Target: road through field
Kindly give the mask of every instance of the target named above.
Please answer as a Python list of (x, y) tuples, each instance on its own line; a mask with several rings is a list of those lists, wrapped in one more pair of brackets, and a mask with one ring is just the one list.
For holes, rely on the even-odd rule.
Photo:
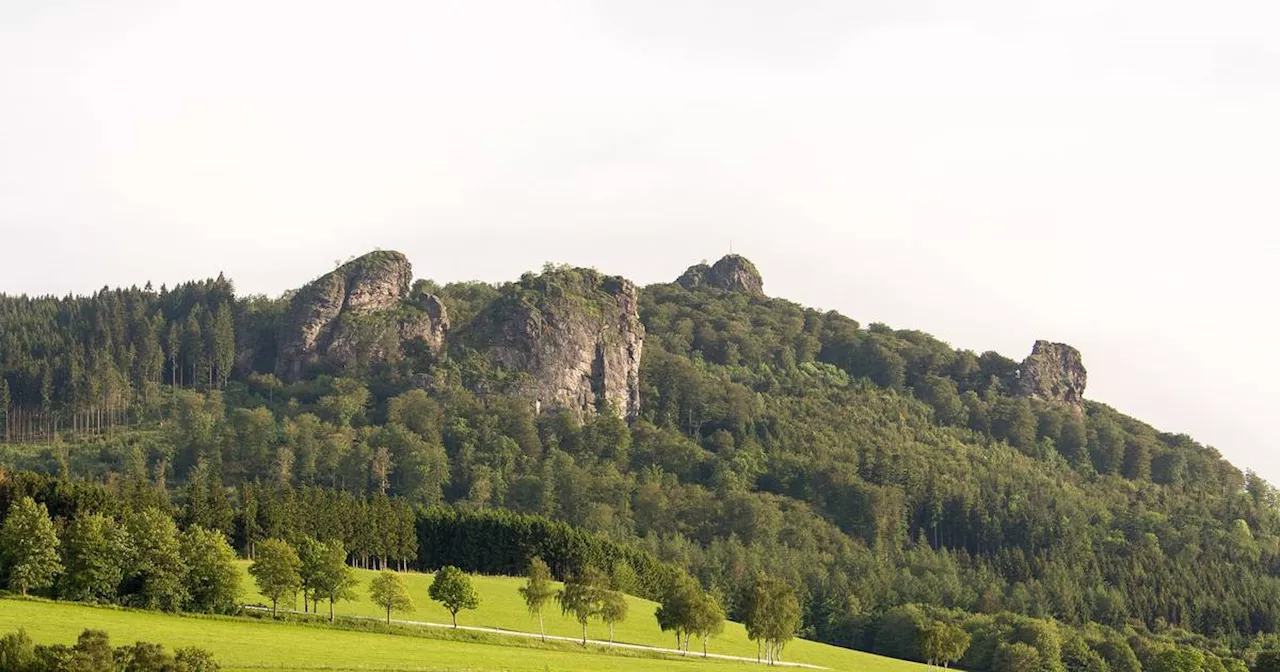
[[(477, 626), (453, 626), (452, 624), (398, 619), (391, 619), (391, 623), (396, 624), (434, 628), (453, 629), (529, 638), (542, 639), (543, 635), (536, 633)], [(592, 639), (586, 639), (587, 644), (608, 648), (612, 647), (680, 655), (685, 655), (681, 650), (654, 646), (603, 641)], [(721, 654), (707, 653), (705, 657), (723, 660), (757, 663), (757, 658)], [(774, 661), (774, 665), (822, 670), (827, 668), (821, 666), (803, 663), (782, 661)], [(582, 638), (549, 635), (545, 635), (546, 640), (562, 641), (581, 644)], [(364, 616), (344, 616), (340, 618), (385, 622), (386, 619)], [(269, 612), (271, 609), (254, 606), (244, 606), (246, 610)], [(281, 613), (304, 614), (299, 611), (279, 609)], [(697, 657), (704, 656), (696, 652), (687, 655)]]

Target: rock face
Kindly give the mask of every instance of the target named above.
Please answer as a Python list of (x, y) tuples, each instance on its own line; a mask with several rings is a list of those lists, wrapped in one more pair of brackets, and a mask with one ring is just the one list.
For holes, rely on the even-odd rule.
[(370, 361), (386, 358), (407, 342), (422, 339), (431, 350), (441, 349), (449, 324), (444, 305), (432, 294), (409, 298), (412, 268), (406, 257), (399, 252), (376, 251), (356, 259), (306, 285), (292, 297), (289, 311), (278, 337), (277, 376), (287, 380), (298, 379), (308, 366), (323, 360), (344, 367), (358, 360)]
[(1040, 340), (1036, 342), (1031, 353), (1023, 362), (1019, 370), (1019, 391), (1022, 396), (1081, 407), (1087, 381), (1087, 372), (1083, 365), (1080, 351), (1069, 345)]
[(493, 366), (509, 375), (510, 387), (503, 391), (527, 398), (541, 411), (559, 407), (581, 414), (610, 409), (631, 420), (639, 411), (639, 368), (645, 332), (638, 315), (638, 296), (635, 284), (617, 276), (604, 276), (590, 269), (562, 268), (545, 271), (541, 276), (529, 275), (504, 289), (504, 295), (465, 327), (458, 340), (488, 357)]
[(762, 277), (752, 262), (739, 255), (731, 254), (722, 258), (713, 265), (709, 266), (704, 263), (691, 266), (676, 282), (687, 289), (694, 289), (700, 287), (710, 287), (726, 291), (740, 292), (759, 297), (764, 297)]

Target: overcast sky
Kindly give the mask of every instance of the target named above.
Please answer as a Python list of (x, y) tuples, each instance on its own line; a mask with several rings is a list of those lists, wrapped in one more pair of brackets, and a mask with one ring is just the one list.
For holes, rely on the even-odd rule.
[(770, 294), (871, 321), (928, 331), (957, 346), (1022, 358), (1039, 337), (1079, 346), (1091, 375), (1087, 397), (1216, 446), (1231, 460), (1279, 482), (1280, 364), (1276, 354), (1280, 201), (1280, 3), (1266, 0), (934, 0), (729, 0), (392, 2), (113, 0), (5, 0), (0, 7), (0, 292), (86, 293), (104, 285), (167, 283), (226, 272), (241, 292), (278, 294), (374, 247), (408, 253), (420, 278), (504, 280), (549, 261), (589, 265), (645, 283), (673, 280), (688, 265), (735, 250), (758, 263)]

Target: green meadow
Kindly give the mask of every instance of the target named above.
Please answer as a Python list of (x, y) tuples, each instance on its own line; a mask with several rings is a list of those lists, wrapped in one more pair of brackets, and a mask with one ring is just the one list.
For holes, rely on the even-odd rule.
[[(701, 658), (695, 650), (686, 658), (675, 655), (591, 646), (493, 634), (400, 626), (395, 633), (335, 628), (326, 624), (272, 621), (266, 618), (186, 616), (38, 600), (0, 599), (0, 632), (24, 628), (39, 643), (72, 643), (84, 628), (105, 629), (117, 646), (139, 640), (160, 642), (169, 647), (197, 646), (213, 652), (227, 671), (274, 670), (285, 672), (320, 671), (474, 671), (549, 672), (555, 670), (593, 670), (624, 672), (659, 670), (737, 670), (760, 669), (756, 663)], [(516, 589), (524, 582), (520, 578), (475, 576), (473, 580), (482, 598), (479, 610), (460, 613), (459, 624), (536, 633), (538, 620), (528, 615)], [(919, 672), (924, 666), (796, 639), (785, 648), (784, 659), (833, 669), (873, 672)], [(660, 632), (652, 615), (657, 604), (630, 597), (630, 616), (615, 628), (616, 641), (663, 647), (674, 647), (674, 636)], [(426, 597), (430, 574), (404, 574), (416, 604), (414, 613), (394, 615), (399, 619), (449, 623), (449, 613)], [(709, 652), (754, 658), (756, 650), (740, 624), (728, 623), (724, 634), (710, 642)], [(368, 600), (367, 585), (374, 572), (358, 571), (360, 600), (338, 603), (336, 613), (345, 616), (385, 616)], [(553, 607), (545, 614), (547, 634), (579, 638), (580, 626)], [(240, 563), (245, 574), (245, 603), (264, 603), (247, 574), (247, 563)], [(593, 621), (587, 633), (591, 639), (607, 639), (607, 628)], [(321, 603), (320, 614), (327, 614), (327, 603)]]
[[(529, 615), (517, 589), (525, 582), (521, 577), (471, 576), (481, 599), (479, 610), (459, 612), (458, 623), (462, 626), (480, 626), (520, 632), (538, 632), (538, 619)], [(912, 672), (925, 669), (922, 665), (803, 640), (794, 640), (786, 646), (782, 656), (785, 661), (800, 662), (841, 670), (865, 670), (869, 672)], [(625, 621), (614, 626), (614, 639), (618, 642), (672, 648), (676, 645), (674, 634), (661, 632), (654, 617), (657, 603), (629, 596), (629, 615)], [(403, 574), (415, 603), (414, 613), (395, 613), (392, 618), (450, 624), (450, 615), (441, 605), (430, 600), (427, 595), (432, 575), (412, 572)], [(709, 641), (707, 649), (710, 653), (755, 658), (756, 644), (749, 640), (742, 624), (729, 622), (721, 635)], [(336, 603), (335, 614), (349, 616), (385, 617), (385, 612), (368, 599), (368, 584), (375, 572), (356, 569), (359, 584), (356, 589), (358, 600)], [(562, 615), (553, 600), (544, 613), (546, 634), (581, 638), (581, 627), (574, 619)], [(242, 563), (246, 593), (243, 602), (270, 605), (269, 601), (257, 592), (247, 572), (248, 563)], [(588, 626), (588, 638), (596, 640), (608, 640), (608, 628), (594, 619)], [(701, 652), (701, 641), (690, 641), (690, 656)], [(318, 610), (327, 615), (328, 604), (322, 601)], [(281, 604), (281, 608), (294, 606)]]

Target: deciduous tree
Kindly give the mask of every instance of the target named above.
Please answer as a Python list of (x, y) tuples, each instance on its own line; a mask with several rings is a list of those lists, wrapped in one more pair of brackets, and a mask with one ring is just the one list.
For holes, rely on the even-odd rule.
[(450, 613), (453, 621), (453, 628), (457, 627), (457, 613), (464, 609), (474, 610), (479, 606), (479, 597), (472, 584), (469, 576), (456, 567), (451, 565), (442, 568), (435, 574), (428, 591), (430, 598), (443, 604)]
[(300, 568), (301, 562), (294, 548), (282, 539), (269, 539), (258, 543), (256, 558), (249, 570), (257, 585), (260, 593), (272, 600), (272, 608), (273, 616), (277, 615), (278, 600), (287, 595), (294, 595), (301, 586)]
[(221, 532), (209, 530), (193, 525), (183, 532), (180, 540), (183, 560), (186, 567), (184, 586), (189, 597), (189, 607), (195, 611), (226, 614), (236, 611), (241, 593), (240, 574), (235, 564), (236, 555)]
[(529, 613), (538, 617), (541, 638), (545, 641), (545, 633), (543, 621), (543, 613), (546, 603), (555, 596), (556, 590), (552, 584), (550, 571), (546, 563), (539, 557), (535, 556), (530, 562), (525, 585), (519, 588), (519, 592), (524, 600)]
[(388, 570), (382, 570), (370, 583), (370, 593), (371, 599), (385, 610), (387, 623), (390, 623), (392, 611), (407, 612), (411, 613), (415, 607), (407, 588), (401, 576)]
[(45, 504), (35, 502), (31, 497), (23, 497), (12, 506), (0, 532), (0, 557), (3, 561), (4, 575), (10, 590), (15, 590), (24, 595), (31, 590), (38, 590), (50, 587), (63, 568), (58, 550), (60, 544)]

